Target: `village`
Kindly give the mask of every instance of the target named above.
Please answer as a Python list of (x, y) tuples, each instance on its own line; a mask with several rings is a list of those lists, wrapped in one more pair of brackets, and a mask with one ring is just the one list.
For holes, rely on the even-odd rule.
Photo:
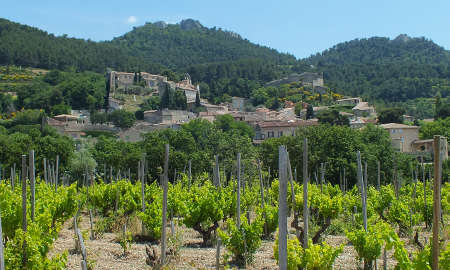
[[(295, 112), (294, 103), (286, 101), (282, 110), (272, 110), (260, 105), (252, 111), (246, 111), (247, 99), (240, 97), (231, 97), (231, 102), (216, 104), (209, 103), (207, 99), (201, 98), (200, 87), (192, 84), (189, 74), (185, 74), (185, 78), (179, 82), (169, 81), (166, 76), (150, 74), (145, 72), (132, 73), (112, 71), (108, 73), (109, 80), (110, 95), (108, 99), (110, 111), (125, 109), (135, 111), (139, 102), (150, 96), (162, 96), (167, 89), (172, 88), (185, 94), (187, 106), (185, 110), (166, 109), (143, 111), (143, 120), (137, 120), (132, 127), (123, 129), (115, 126), (110, 123), (99, 124), (90, 122), (90, 114), (88, 110), (72, 110), (70, 115), (65, 114), (47, 118), (47, 123), (57, 129), (59, 133), (78, 139), (86, 137), (86, 131), (111, 132), (124, 141), (133, 142), (140, 141), (145, 133), (166, 128), (177, 129), (183, 124), (198, 118), (212, 122), (220, 115), (231, 115), (235, 121), (242, 121), (250, 125), (254, 130), (253, 144), (257, 145), (266, 139), (284, 136), (294, 136), (297, 128), (315, 125), (320, 125), (317, 117), (321, 112), (329, 110), (335, 106), (344, 106), (353, 112), (340, 111), (338, 115), (348, 118), (350, 128), (360, 129), (370, 124), (378, 125), (388, 131), (392, 141), (392, 145), (397, 151), (417, 155), (431, 155), (433, 148), (433, 139), (419, 140), (419, 126), (413, 125), (414, 118), (407, 115), (402, 116), (406, 124), (394, 123), (378, 124), (376, 108), (359, 97), (344, 97), (334, 100), (332, 106), (312, 106), (312, 115), (308, 117), (308, 103), (302, 103), (303, 108), (297, 116)], [(278, 86), (284, 84), (297, 83), (310, 88), (314, 93), (325, 94), (327, 89), (324, 85), (323, 74), (305, 72), (301, 74), (293, 74), (281, 79), (267, 83), (268, 86)], [(135, 91), (136, 75), (140, 79), (147, 92)], [(202, 109), (198, 112), (193, 112), (198, 98)], [(424, 121), (433, 121), (433, 119), (425, 119)]]

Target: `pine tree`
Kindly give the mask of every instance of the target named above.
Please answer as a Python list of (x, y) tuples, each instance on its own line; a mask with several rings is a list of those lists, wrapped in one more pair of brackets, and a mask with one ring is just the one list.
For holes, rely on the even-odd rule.
[(198, 91), (196, 94), (195, 105), (195, 107), (200, 107), (201, 105), (199, 93)]
[(165, 89), (161, 98), (161, 109), (168, 108), (170, 107), (172, 102), (171, 97), (171, 88), (169, 84), (166, 84)]
[(313, 106), (310, 104), (308, 104), (306, 112), (306, 120), (313, 118), (314, 116)]

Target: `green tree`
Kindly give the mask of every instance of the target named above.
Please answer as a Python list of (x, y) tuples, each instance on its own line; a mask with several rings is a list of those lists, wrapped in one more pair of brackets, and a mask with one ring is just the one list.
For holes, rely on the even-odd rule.
[(420, 128), (419, 133), (421, 139), (431, 139), (435, 136), (433, 135), (438, 135), (445, 136), (450, 143), (450, 116), (444, 119), (438, 119), (432, 122), (423, 122)]
[(165, 89), (162, 95), (160, 103), (160, 109), (169, 108), (173, 105), (173, 91), (169, 84), (166, 84)]
[(306, 114), (306, 118), (307, 120), (313, 118), (314, 116), (313, 106), (310, 104), (308, 104)]
[(321, 111), (318, 115), (318, 119), (319, 123), (324, 124), (338, 125), (349, 126), (349, 120), (347, 116), (342, 115), (336, 110), (324, 110), (326, 111)]
[(142, 110), (137, 110), (135, 113), (135, 118), (138, 120), (144, 120), (144, 111)]
[(134, 113), (126, 111), (122, 109), (118, 110), (116, 110), (109, 114), (109, 120), (116, 126), (122, 128), (129, 128), (133, 126), (135, 122), (136, 119)]
[(152, 96), (150, 97), (144, 101), (145, 102), (141, 104), (140, 107), (143, 111), (150, 110), (158, 110), (161, 108), (160, 103), (160, 97), (158, 96)]
[(71, 110), (71, 107), (63, 103), (59, 104), (52, 106), (51, 113), (54, 115), (66, 114), (70, 114)]
[(378, 120), (381, 124), (390, 123), (403, 123), (403, 116), (405, 112), (406, 111), (402, 108), (387, 108), (382, 110), (381, 110), (378, 115)]
[(197, 107), (197, 108), (201, 106), (201, 104), (199, 92), (196, 92), (195, 107)]
[(295, 106), (294, 111), (297, 116), (300, 116), (301, 114), (302, 109), (303, 111), (303, 104), (300, 102), (301, 103), (297, 103)]
[(70, 160), (70, 171), (73, 179), (83, 179), (83, 175), (87, 173), (89, 174), (93, 172), (97, 165), (96, 161), (95, 160), (92, 156), (90, 151), (85, 148), (83, 148), (78, 151), (75, 152)]

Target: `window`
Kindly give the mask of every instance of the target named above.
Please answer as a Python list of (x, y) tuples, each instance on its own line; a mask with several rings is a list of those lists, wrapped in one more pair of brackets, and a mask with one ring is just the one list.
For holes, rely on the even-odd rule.
[(284, 136), (283, 135), (283, 131), (279, 131), (278, 133), (278, 137)]
[(261, 134), (261, 139), (264, 140), (265, 138), (265, 134)]
[(268, 136), (267, 137), (269, 138), (274, 137), (274, 131), (268, 131)]

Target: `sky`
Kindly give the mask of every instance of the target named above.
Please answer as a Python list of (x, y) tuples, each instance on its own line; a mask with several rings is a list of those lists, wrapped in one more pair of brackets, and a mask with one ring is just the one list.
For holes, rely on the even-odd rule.
[(115, 0), (77, 0), (22, 0), (20, 1), (1, 1), (0, 17), (24, 24), (36, 27), (53, 34), (95, 40), (109, 40), (148, 22), (165, 21), (169, 23), (176, 23), (184, 19), (190, 18), (198, 20), (206, 27), (215, 27), (233, 31), (252, 42), (292, 54), (298, 58), (303, 58), (327, 49), (339, 43), (359, 38), (378, 36), (393, 38), (400, 34), (406, 34), (413, 37), (425, 37), (450, 50), (450, 0), (317, 0), (242, 0), (238, 1), (234, 0), (219, 1), (215, 0), (148, 0), (144, 1), (138, 0), (119, 1)]

